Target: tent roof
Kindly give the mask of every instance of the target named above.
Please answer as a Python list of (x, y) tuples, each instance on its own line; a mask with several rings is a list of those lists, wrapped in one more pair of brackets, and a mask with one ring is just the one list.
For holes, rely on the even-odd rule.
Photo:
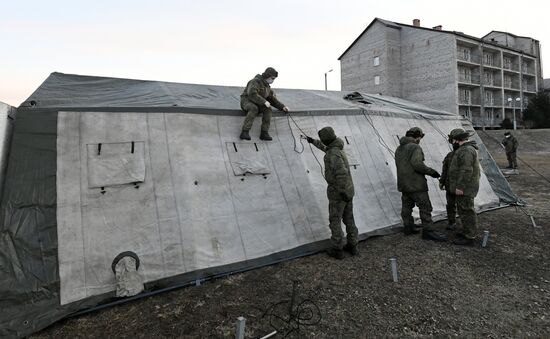
[[(201, 113), (242, 114), (240, 107), (240, 96), (244, 87), (190, 84), (156, 81), (76, 75), (53, 72), (40, 86), (20, 107), (29, 107), (55, 110), (126, 111), (131, 110), (153, 112), (164, 112), (168, 111), (181, 112), (197, 111)], [(278, 98), (295, 112), (313, 112), (318, 113), (351, 110), (356, 111), (360, 108), (357, 103), (343, 98), (351, 92), (296, 89), (275, 89)], [(395, 113), (409, 113), (413, 111), (420, 114), (439, 115), (455, 115), (452, 113), (444, 112), (402, 99), (380, 95), (361, 94), (364, 100), (369, 102), (368, 110), (388, 111)]]

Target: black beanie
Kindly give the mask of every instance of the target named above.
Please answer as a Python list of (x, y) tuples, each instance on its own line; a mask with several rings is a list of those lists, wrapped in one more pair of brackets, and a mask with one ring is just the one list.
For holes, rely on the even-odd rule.
[(278, 77), (278, 73), (274, 68), (270, 67), (269, 67), (262, 73), (262, 77), (265, 79), (267, 79), (271, 77)]

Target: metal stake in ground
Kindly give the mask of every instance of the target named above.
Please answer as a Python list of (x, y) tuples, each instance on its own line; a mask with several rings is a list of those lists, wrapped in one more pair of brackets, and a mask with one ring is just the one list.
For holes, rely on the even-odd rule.
[(485, 229), (483, 238), (482, 243), (482, 247), (486, 247), (489, 237), (489, 231), (486, 230)]
[(396, 258), (390, 258), (393, 281), (395, 282), (398, 282), (397, 262)]
[(238, 339), (244, 339), (245, 329), (245, 325), (246, 319), (242, 316), (237, 318), (236, 327), (236, 333), (235, 338)]

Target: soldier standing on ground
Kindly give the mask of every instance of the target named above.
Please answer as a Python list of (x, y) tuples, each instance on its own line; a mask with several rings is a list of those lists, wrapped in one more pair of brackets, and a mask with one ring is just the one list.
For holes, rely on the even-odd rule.
[(402, 194), (402, 206), (401, 215), (403, 222), (405, 236), (418, 232), (414, 229), (414, 220), (412, 214), (414, 206), (418, 206), (423, 227), (422, 238), (428, 240), (443, 241), (447, 240), (446, 235), (435, 230), (431, 216), (432, 208), (431, 202), (429, 198), (427, 181), (424, 175), (429, 175), (435, 178), (439, 178), (440, 174), (435, 170), (429, 167), (424, 164), (424, 155), (419, 143), (425, 135), (419, 127), (413, 127), (407, 131), (405, 137), (400, 138), (400, 144), (395, 153), (395, 159), (397, 170), (397, 183), (398, 189)]
[[(329, 202), (329, 227), (332, 234), (331, 238), (332, 246), (327, 252), (330, 256), (339, 259), (343, 259), (344, 255), (343, 250), (347, 251), (354, 255), (358, 254), (357, 244), (358, 238), (358, 230), (355, 224), (353, 212), (353, 207), (354, 187), (348, 161), (345, 153), (343, 150), (344, 144), (342, 140), (336, 137), (335, 133), (332, 127), (323, 127), (318, 133), (320, 141), (307, 136), (307, 141), (326, 153), (324, 157), (325, 171), (325, 178), (327, 182), (327, 195)], [(341, 225), (341, 220), (345, 224), (347, 236), (347, 244), (343, 246), (343, 233)]]
[(247, 140), (251, 140), (249, 132), (252, 127), (255, 117), (262, 112), (262, 119), (260, 139), (269, 141), (273, 138), (268, 134), (272, 114), (271, 105), (282, 111), (288, 113), (289, 109), (284, 104), (279, 101), (270, 86), (277, 77), (278, 73), (274, 68), (268, 67), (261, 75), (259, 74), (249, 81), (241, 96), (241, 108), (247, 114), (243, 124), (240, 139)]
[(441, 176), (439, 179), (439, 185), (440, 189), (446, 191), (446, 209), (448, 221), (447, 230), (456, 230), (456, 199), (455, 192), (450, 190), (449, 181), (449, 175), (448, 175), (450, 163), (455, 152), (459, 146), (457, 143), (453, 143), (453, 136), (464, 131), (461, 129), (453, 129), (448, 136), (448, 142), (453, 146), (453, 150), (447, 154), (443, 161)]
[(477, 216), (474, 207), (474, 199), (477, 194), (479, 189), (480, 169), (479, 161), (477, 152), (478, 148), (475, 141), (468, 140), (470, 134), (462, 129), (453, 130), (452, 137), (454, 143), (459, 145), (451, 161), (448, 172), (449, 189), (455, 193), (456, 197), (457, 209), (463, 228), (462, 232), (456, 234), (453, 243), (459, 245), (473, 246), (475, 238), (477, 234)]
[(504, 138), (501, 143), (504, 147), (508, 162), (508, 169), (517, 169), (517, 163), (516, 154), (518, 146), (518, 142), (516, 138), (508, 131), (507, 130), (504, 134)]

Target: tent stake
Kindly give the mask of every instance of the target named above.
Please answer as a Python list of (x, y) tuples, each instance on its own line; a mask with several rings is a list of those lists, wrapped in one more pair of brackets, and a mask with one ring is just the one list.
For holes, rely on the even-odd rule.
[(486, 247), (488, 240), (489, 236), (489, 232), (490, 231), (486, 230), (485, 229), (483, 238), (482, 243), (482, 247)]
[(390, 258), (393, 281), (396, 282), (398, 282), (397, 263), (397, 262), (396, 258)]
[(246, 319), (243, 317), (241, 316), (237, 318), (236, 329), (236, 334), (235, 338), (238, 339), (244, 339), (245, 329), (245, 325)]

